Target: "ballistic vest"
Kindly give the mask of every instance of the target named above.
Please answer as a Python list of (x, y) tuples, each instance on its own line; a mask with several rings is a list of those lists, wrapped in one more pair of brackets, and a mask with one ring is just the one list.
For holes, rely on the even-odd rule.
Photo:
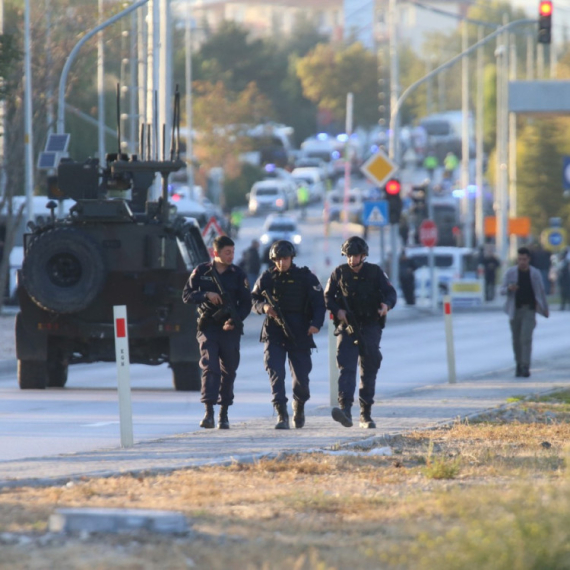
[(272, 294), (283, 312), (299, 313), (304, 311), (306, 307), (308, 299), (307, 290), (307, 280), (310, 270), (305, 267), (301, 268), (292, 265), (290, 269), (285, 273), (281, 273), (276, 269), (274, 269), (271, 276), (272, 280)]
[(377, 265), (366, 263), (358, 273), (353, 272), (347, 264), (341, 266), (341, 275), (339, 283), (340, 288), (347, 301), (349, 307), (359, 322), (363, 324), (367, 324), (375, 322), (379, 320), (378, 311), (384, 298), (380, 289), (380, 279), (379, 274), (381, 270)]

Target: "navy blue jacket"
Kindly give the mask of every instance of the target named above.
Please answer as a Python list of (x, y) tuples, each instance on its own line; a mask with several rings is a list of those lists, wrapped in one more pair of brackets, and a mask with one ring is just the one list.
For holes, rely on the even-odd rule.
[[(335, 318), (335, 324), (337, 324), (336, 317), (339, 309), (343, 308), (339, 303), (341, 292), (340, 283), (343, 272), (351, 277), (354, 283), (347, 283), (349, 288), (358, 287), (359, 282), (367, 281), (370, 277), (370, 275), (374, 275), (375, 283), (368, 283), (371, 287), (381, 293), (382, 302), (391, 309), (396, 305), (397, 299), (397, 293), (385, 273), (381, 268), (372, 266), (365, 261), (361, 269), (358, 273), (353, 272), (347, 264), (340, 265), (333, 271), (329, 279), (324, 293), (326, 305)], [(364, 302), (369, 301), (365, 299)]]
[[(311, 326), (321, 329), (324, 323), (325, 307), (322, 287), (317, 277), (305, 267), (301, 268), (293, 264), (287, 272), (281, 273), (274, 267), (265, 271), (257, 281), (252, 291), (253, 307), (254, 312), (258, 314), (264, 314), (264, 306), (268, 303), (262, 295), (262, 291), (268, 291), (273, 294), (276, 283), (281, 287), (292, 287), (296, 291), (300, 291), (299, 305), (303, 307), (301, 311), (289, 311), (281, 307), (285, 318), (295, 338), (295, 344), (288, 341), (282, 329), (273, 318), (267, 316), (262, 327), (260, 341), (265, 342), (271, 342), (283, 345), (288, 349), (307, 349), (316, 347), (312, 336), (307, 333)], [(292, 285), (295, 280), (298, 285)]]
[[(197, 304), (199, 315), (211, 315), (220, 308), (206, 299), (206, 293), (211, 292), (220, 293), (211, 276), (213, 262), (205, 262), (196, 267), (190, 276), (184, 288), (182, 297), (184, 302)], [(251, 313), (252, 304), (251, 295), (248, 282), (245, 273), (237, 266), (232, 264), (222, 273), (218, 273), (220, 281), (236, 309), (242, 321)]]

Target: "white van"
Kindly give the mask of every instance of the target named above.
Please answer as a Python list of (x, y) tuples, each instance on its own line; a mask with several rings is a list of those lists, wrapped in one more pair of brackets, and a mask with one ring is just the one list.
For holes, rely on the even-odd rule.
[[(451, 291), (451, 282), (463, 279), (477, 279), (478, 259), (478, 251), (468, 248), (439, 246), (433, 248), (434, 254), (434, 269), (435, 279), (438, 284), (438, 300)], [(415, 273), (415, 288), (417, 297), (429, 296), (431, 289), (429, 263), (429, 247), (411, 247), (406, 249), (406, 256), (413, 261), (416, 268)]]
[(256, 215), (264, 213), (277, 212), (282, 212), (290, 208), (288, 192), (286, 187), (288, 183), (277, 179), (258, 181), (254, 184), (249, 195), (249, 199), (248, 210), (251, 215)]
[(320, 169), (315, 167), (297, 167), (292, 171), (292, 175), (298, 183), (306, 183), (308, 187), (311, 202), (319, 202), (323, 199), (325, 188), (321, 175)]

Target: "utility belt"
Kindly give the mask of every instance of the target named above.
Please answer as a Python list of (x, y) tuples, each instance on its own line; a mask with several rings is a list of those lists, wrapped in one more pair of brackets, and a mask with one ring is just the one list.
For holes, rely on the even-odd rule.
[(229, 312), (227, 311), (219, 310), (213, 313), (204, 313), (200, 314), (197, 323), (197, 328), (199, 331), (203, 331), (210, 326), (214, 326), (216, 325), (222, 327), (223, 325), (229, 317)]

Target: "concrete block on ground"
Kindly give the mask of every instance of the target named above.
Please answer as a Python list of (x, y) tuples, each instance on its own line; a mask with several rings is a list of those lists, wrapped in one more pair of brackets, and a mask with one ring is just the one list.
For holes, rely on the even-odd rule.
[(49, 518), (49, 530), (53, 532), (76, 533), (82, 532), (97, 533), (116, 533), (142, 530), (165, 534), (181, 534), (188, 531), (188, 526), (186, 518), (181, 512), (135, 509), (91, 508), (65, 508), (58, 509)]

